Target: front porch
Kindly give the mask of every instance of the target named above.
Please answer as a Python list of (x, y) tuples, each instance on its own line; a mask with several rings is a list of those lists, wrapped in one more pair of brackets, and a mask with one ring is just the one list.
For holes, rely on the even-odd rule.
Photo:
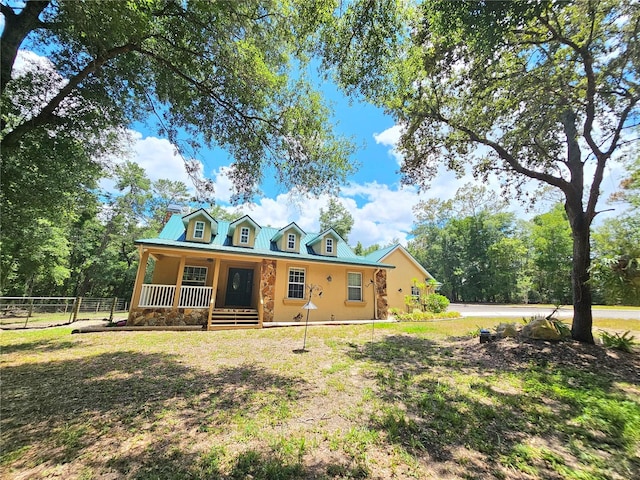
[[(264, 321), (273, 321), (273, 293), (275, 266), (273, 261), (265, 260), (251, 262), (221, 255), (217, 256), (202, 252), (171, 252), (164, 249), (142, 248), (141, 255), (127, 325), (134, 327), (175, 327), (200, 326), (204, 329), (239, 328), (261, 328)], [(149, 258), (155, 261), (150, 266)]]

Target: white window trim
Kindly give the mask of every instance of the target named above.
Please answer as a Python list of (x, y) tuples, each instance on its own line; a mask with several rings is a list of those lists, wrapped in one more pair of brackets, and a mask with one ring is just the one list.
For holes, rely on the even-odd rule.
[[(198, 239), (202, 239), (204, 238), (205, 228), (205, 222), (201, 221), (196, 221), (194, 225), (193, 239), (194, 238)], [(201, 226), (201, 228), (198, 227)]]
[[(185, 265), (183, 272), (182, 282), (189, 282), (192, 284), (189, 286), (206, 286), (206, 281), (208, 273), (208, 267), (199, 266)], [(204, 275), (201, 280), (197, 279), (202, 275), (197, 275), (195, 271), (204, 272)]]
[(329, 237), (325, 239), (325, 253), (329, 254), (333, 254), (334, 252), (334, 239)]
[[(363, 276), (361, 272), (347, 272), (347, 301), (352, 302), (363, 302), (363, 287), (362, 283)], [(360, 279), (360, 285), (349, 285), (349, 276), (353, 274), (354, 275), (358, 275)], [(359, 292), (359, 299), (351, 299), (349, 293), (352, 289), (357, 289)]]
[[(306, 269), (299, 267), (289, 267), (287, 274), (287, 298), (290, 299), (302, 300), (305, 298), (306, 286), (305, 288), (306, 276)], [(300, 297), (295, 296), (290, 296), (291, 291), (290, 286), (293, 285), (302, 285), (302, 296)], [(291, 282), (291, 274), (293, 271), (302, 272), (302, 282), (298, 281)]]
[(411, 286), (411, 295), (414, 299), (419, 300), (420, 296), (420, 290), (419, 288), (415, 286)]
[[(239, 242), (241, 244), (247, 244), (249, 243), (250, 233), (250, 229), (247, 227), (241, 227), (240, 231)], [(245, 238), (244, 242), (243, 238)]]
[(296, 235), (291, 233), (289, 235), (288, 233), (287, 244), (287, 249), (292, 250), (294, 250), (296, 246)]

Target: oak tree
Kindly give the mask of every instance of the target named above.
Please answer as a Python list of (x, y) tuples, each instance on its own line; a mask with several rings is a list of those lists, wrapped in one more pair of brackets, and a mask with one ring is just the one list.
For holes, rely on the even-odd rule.
[[(635, 140), (632, 129), (638, 123), (640, 3), (615, 0), (531, 1), (472, 1), (424, 0), (408, 12), (399, 10), (381, 15), (374, 9), (368, 17), (357, 20), (358, 29), (337, 36), (327, 62), (336, 66), (338, 79), (349, 90), (355, 90), (388, 110), (403, 128), (399, 149), (405, 156), (401, 169), (405, 182), (426, 187), (442, 164), (462, 174), (469, 166), (477, 178), (486, 180), (491, 173), (498, 173), (505, 191), (526, 197), (525, 184), (531, 180), (560, 189), (572, 234), (573, 339), (593, 343), (590, 274), (590, 228), (599, 208), (600, 188), (607, 164), (618, 154), (622, 146)], [(368, 69), (379, 77), (355, 75)]]

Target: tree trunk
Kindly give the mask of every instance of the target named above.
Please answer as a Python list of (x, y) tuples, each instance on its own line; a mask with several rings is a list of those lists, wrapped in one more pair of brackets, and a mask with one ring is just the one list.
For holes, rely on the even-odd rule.
[(583, 342), (593, 344), (594, 342), (592, 331), (592, 298), (591, 287), (589, 282), (590, 276), (589, 270), (590, 266), (590, 222), (583, 212), (573, 213), (567, 208), (572, 231), (573, 243), (572, 287), (574, 315), (571, 332), (573, 339)]
[(0, 39), (0, 45), (2, 53), (2, 58), (0, 64), (0, 93), (4, 92), (6, 85), (11, 79), (12, 68), (20, 46), (29, 33), (41, 25), (39, 16), (51, 1), (47, 0), (31, 0), (24, 6), (19, 14), (16, 14), (11, 7), (2, 4), (2, 11), (5, 21), (4, 29)]

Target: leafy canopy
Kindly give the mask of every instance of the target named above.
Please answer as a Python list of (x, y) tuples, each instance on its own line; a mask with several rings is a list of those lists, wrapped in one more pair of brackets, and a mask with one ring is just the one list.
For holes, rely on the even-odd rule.
[[(340, 185), (352, 168), (347, 159), (353, 149), (350, 143), (332, 133), (329, 110), (307, 79), (309, 57), (317, 48), (321, 32), (330, 27), (335, 2), (226, 1), (190, 0), (147, 0), (140, 2), (38, 1), (1, 6), (6, 25), (2, 35), (2, 97), (3, 109), (1, 143), (4, 152), (12, 152), (29, 144), (34, 135), (90, 132), (93, 140), (106, 149), (110, 143), (101, 133), (155, 116), (159, 133), (169, 138), (188, 160), (200, 146), (219, 146), (229, 152), (234, 161), (230, 173), (236, 189), (235, 201), (249, 201), (269, 168), (285, 187), (296, 186), (305, 193), (317, 194)], [(42, 78), (9, 76), (19, 48), (29, 48), (48, 58), (61, 81), (46, 86)], [(199, 185), (210, 198), (213, 194), (211, 183)]]

